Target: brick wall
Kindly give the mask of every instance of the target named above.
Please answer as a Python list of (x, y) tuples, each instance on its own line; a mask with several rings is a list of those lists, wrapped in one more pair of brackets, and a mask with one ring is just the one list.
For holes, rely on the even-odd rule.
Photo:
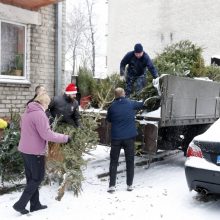
[(31, 87), (32, 92), (38, 84), (44, 85), (47, 89), (49, 94), (52, 95), (54, 94), (54, 81), (55, 65), (54, 67), (55, 61), (55, 5), (50, 5), (39, 10), (42, 15), (42, 25), (38, 26), (39, 25), (32, 25), (30, 30), (31, 34), (30, 41), (30, 80), (32, 84)]
[(108, 56), (108, 74), (119, 70), (120, 62), (125, 53), (133, 49), (135, 43), (140, 42), (143, 44), (144, 48), (149, 54), (153, 58), (156, 54), (161, 52), (164, 47), (170, 44), (183, 40), (189, 40), (198, 45), (204, 47), (203, 55), (207, 64), (210, 64), (211, 56), (216, 54), (220, 54), (220, 44), (218, 44), (220, 33), (220, 0), (180, 0), (182, 1), (170, 0), (109, 0), (108, 44), (107, 54)]
[[(51, 97), (54, 95), (54, 85), (55, 63), (55, 5), (51, 5), (42, 8), (38, 11), (41, 13), (41, 25), (27, 25), (27, 73), (30, 84), (3, 83), (2, 84), (0, 80), (0, 117), (10, 116), (10, 109), (14, 110), (13, 111), (22, 113), (28, 100), (34, 96), (34, 90), (37, 85), (41, 84), (46, 87), (48, 92)], [(64, 37), (65, 33), (65, 0), (63, 3), (63, 58), (62, 69), (64, 69), (64, 53), (65, 41)], [(62, 75), (62, 79), (64, 78)]]
[(0, 86), (0, 117), (9, 116), (10, 116), (10, 109), (11, 109), (15, 112), (22, 112), (26, 103), (32, 96), (30, 93), (29, 88), (25, 87), (24, 88), (21, 84), (20, 88), (15, 84), (7, 84), (3, 86)]

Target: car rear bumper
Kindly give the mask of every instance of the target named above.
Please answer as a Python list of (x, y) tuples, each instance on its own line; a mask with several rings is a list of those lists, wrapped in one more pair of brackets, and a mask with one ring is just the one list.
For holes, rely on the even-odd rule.
[[(200, 158), (195, 158), (191, 157), (189, 158), (188, 158), (185, 164), (185, 173), (188, 186), (190, 190), (193, 190), (198, 191), (202, 189), (204, 189), (208, 191), (208, 193), (220, 194), (220, 171), (218, 166), (213, 164), (210, 167), (210, 163), (204, 159)], [(207, 166), (205, 166), (205, 163), (207, 163)]]

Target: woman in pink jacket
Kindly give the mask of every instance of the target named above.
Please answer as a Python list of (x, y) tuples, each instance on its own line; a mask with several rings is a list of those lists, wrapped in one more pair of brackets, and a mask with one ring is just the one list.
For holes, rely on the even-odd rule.
[(47, 143), (48, 141), (60, 143), (66, 143), (70, 141), (70, 137), (67, 135), (56, 133), (51, 130), (48, 119), (45, 113), (45, 111), (48, 107), (50, 100), (49, 96), (45, 93), (44, 94), (40, 94), (35, 98), (33, 102), (29, 103), (21, 119), (21, 135), (19, 143), (18, 150), (20, 151), (24, 161), (25, 173), (27, 182), (24, 190), (20, 198), (13, 206), (14, 209), (22, 214), (27, 214), (29, 212), (26, 208), (27, 203), (30, 201), (30, 211), (31, 212), (47, 208), (47, 206), (40, 203), (39, 198), (39, 187), (44, 177), (45, 171), (45, 155), (47, 148)]

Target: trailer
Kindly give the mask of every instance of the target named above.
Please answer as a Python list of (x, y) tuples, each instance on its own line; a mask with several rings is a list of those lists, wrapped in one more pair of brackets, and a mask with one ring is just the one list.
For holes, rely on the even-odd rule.
[[(142, 151), (149, 154), (155, 154), (159, 149), (164, 150), (173, 150), (180, 149), (186, 152), (188, 145), (193, 138), (195, 136), (203, 132), (215, 121), (220, 117), (220, 83), (207, 80), (195, 79), (170, 75), (165, 75), (160, 77), (159, 82), (159, 86), (161, 93), (160, 97), (153, 97), (148, 100), (159, 99), (159, 105), (157, 110), (148, 112), (144, 111), (140, 112), (136, 116), (138, 127), (138, 132), (137, 141), (141, 142)], [(98, 130), (100, 138), (100, 143), (105, 144), (110, 144), (110, 125), (104, 120), (105, 116), (103, 112), (103, 120), (101, 120), (99, 129)]]

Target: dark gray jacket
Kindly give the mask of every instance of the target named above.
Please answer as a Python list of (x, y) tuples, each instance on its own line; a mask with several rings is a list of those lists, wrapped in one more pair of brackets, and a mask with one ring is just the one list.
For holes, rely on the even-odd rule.
[(55, 96), (52, 100), (48, 108), (49, 116), (50, 114), (53, 118), (62, 116), (60, 122), (63, 122), (74, 126), (75, 127), (79, 127), (80, 125), (80, 117), (78, 101), (76, 100), (72, 101), (65, 93), (63, 96)]

